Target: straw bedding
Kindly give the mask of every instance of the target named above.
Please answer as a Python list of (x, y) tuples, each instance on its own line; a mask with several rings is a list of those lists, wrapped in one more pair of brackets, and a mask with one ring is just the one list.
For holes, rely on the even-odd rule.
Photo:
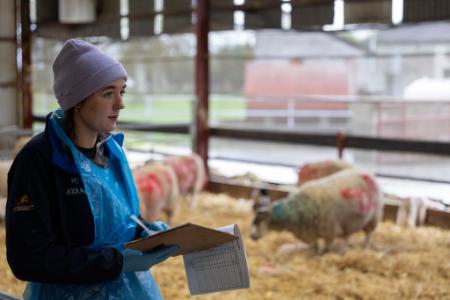
[[(301, 244), (288, 232), (279, 233), (271, 232), (256, 242), (249, 239), (249, 227), (252, 217), (251, 204), (248, 200), (236, 199), (223, 195), (204, 193), (199, 198), (197, 209), (190, 209), (183, 203), (179, 213), (175, 216), (175, 223), (180, 224), (188, 221), (210, 227), (219, 227), (233, 223), (238, 224), (243, 235), (247, 253), (251, 277), (251, 289), (241, 290), (204, 295), (200, 299), (365, 299), (450, 299), (450, 231), (430, 227), (410, 228), (402, 228), (390, 223), (382, 223), (373, 235), (373, 246), (369, 249), (362, 249), (363, 234), (355, 234), (350, 240), (350, 245), (345, 253), (341, 253), (338, 242), (333, 252), (322, 255), (316, 255)], [(175, 257), (155, 267), (152, 271), (166, 299), (190, 299), (181, 257)], [(0, 225), (0, 266), (1, 270), (0, 289), (14, 295), (21, 295), (25, 283), (14, 278), (7, 265), (5, 257), (4, 228)]]

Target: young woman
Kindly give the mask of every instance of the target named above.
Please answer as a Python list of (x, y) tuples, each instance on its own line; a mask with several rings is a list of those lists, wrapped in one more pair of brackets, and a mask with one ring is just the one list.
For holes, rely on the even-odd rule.
[[(91, 44), (80, 40), (71, 39), (66, 42), (53, 63), (55, 95), (61, 108), (49, 114), (47, 118), (45, 131), (33, 137), (17, 156), (8, 175), (8, 197), (6, 217), (6, 238), (8, 263), (17, 278), (28, 281), (24, 299), (162, 299), (160, 292), (148, 269), (152, 266), (166, 259), (177, 251), (177, 245), (145, 253), (123, 249), (123, 243), (141, 236), (142, 231), (129, 216), (139, 215), (137, 194), (126, 158), (122, 149), (123, 135), (110, 133), (115, 129), (120, 111), (124, 108), (123, 96), (125, 92), (127, 75), (122, 65)], [(149, 229), (160, 230), (167, 228), (161, 223), (151, 223)]]

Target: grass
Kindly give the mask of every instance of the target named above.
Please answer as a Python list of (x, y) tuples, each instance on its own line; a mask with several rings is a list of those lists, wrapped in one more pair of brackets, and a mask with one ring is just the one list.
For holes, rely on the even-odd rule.
[[(193, 108), (195, 95), (153, 95), (145, 96), (141, 94), (128, 93), (125, 97), (125, 108), (121, 113), (121, 120), (132, 122), (158, 124), (192, 123)], [(216, 95), (210, 96), (210, 122), (237, 121), (242, 121), (245, 117), (245, 102), (243, 97), (236, 96)], [(44, 115), (58, 107), (57, 102), (52, 95), (34, 93), (33, 110), (36, 114)]]
[[(152, 95), (146, 96), (141, 94), (127, 93), (125, 96), (125, 109), (121, 111), (120, 121), (154, 124), (168, 124), (191, 123), (193, 114), (194, 95)], [(245, 102), (244, 97), (221, 95), (210, 95), (209, 119), (210, 123), (214, 123), (238, 121), (244, 121), (246, 113)], [(127, 145), (139, 148), (150, 148), (156, 145), (165, 145), (169, 144), (175, 146), (190, 147), (190, 137), (186, 135), (155, 133), (127, 132)], [(40, 93), (35, 93), (33, 101), (33, 110), (35, 114), (44, 115), (58, 107), (57, 102), (52, 95)], [(35, 124), (35, 128), (44, 128), (39, 124)]]

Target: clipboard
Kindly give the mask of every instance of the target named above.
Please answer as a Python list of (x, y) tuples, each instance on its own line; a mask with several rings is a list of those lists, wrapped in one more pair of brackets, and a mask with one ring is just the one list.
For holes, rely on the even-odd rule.
[(239, 239), (239, 237), (232, 234), (213, 229), (190, 223), (187, 223), (162, 231), (150, 236), (125, 243), (123, 247), (146, 252), (144, 251), (149, 251), (159, 246), (164, 246), (177, 245), (181, 248), (172, 256), (182, 255), (198, 251), (209, 249), (231, 241)]

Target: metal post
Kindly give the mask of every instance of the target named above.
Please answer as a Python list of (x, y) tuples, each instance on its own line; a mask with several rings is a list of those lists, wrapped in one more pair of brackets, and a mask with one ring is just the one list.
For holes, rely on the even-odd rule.
[(208, 11), (209, 7), (209, 0), (197, 0), (196, 15), (196, 31), (197, 49), (195, 61), (195, 76), (196, 98), (194, 126), (193, 135), (193, 150), (201, 156), (205, 162), (206, 168), (208, 164), (208, 141), (209, 137), (208, 126), (208, 113), (209, 91), (209, 56), (208, 43), (209, 21)]
[(336, 144), (338, 152), (338, 158), (341, 159), (343, 158), (343, 153), (345, 146), (345, 136), (343, 132), (338, 132), (336, 138)]
[(20, 0), (17, 5), (19, 6), (20, 17), (19, 20), (21, 29), (18, 41), (18, 49), (21, 49), (21, 63), (18, 68), (19, 80), (18, 80), (22, 98), (22, 124), (23, 128), (30, 129), (32, 126), (32, 104), (31, 81), (31, 66), (32, 68), (31, 59), (31, 31), (30, 8), (29, 0)]

